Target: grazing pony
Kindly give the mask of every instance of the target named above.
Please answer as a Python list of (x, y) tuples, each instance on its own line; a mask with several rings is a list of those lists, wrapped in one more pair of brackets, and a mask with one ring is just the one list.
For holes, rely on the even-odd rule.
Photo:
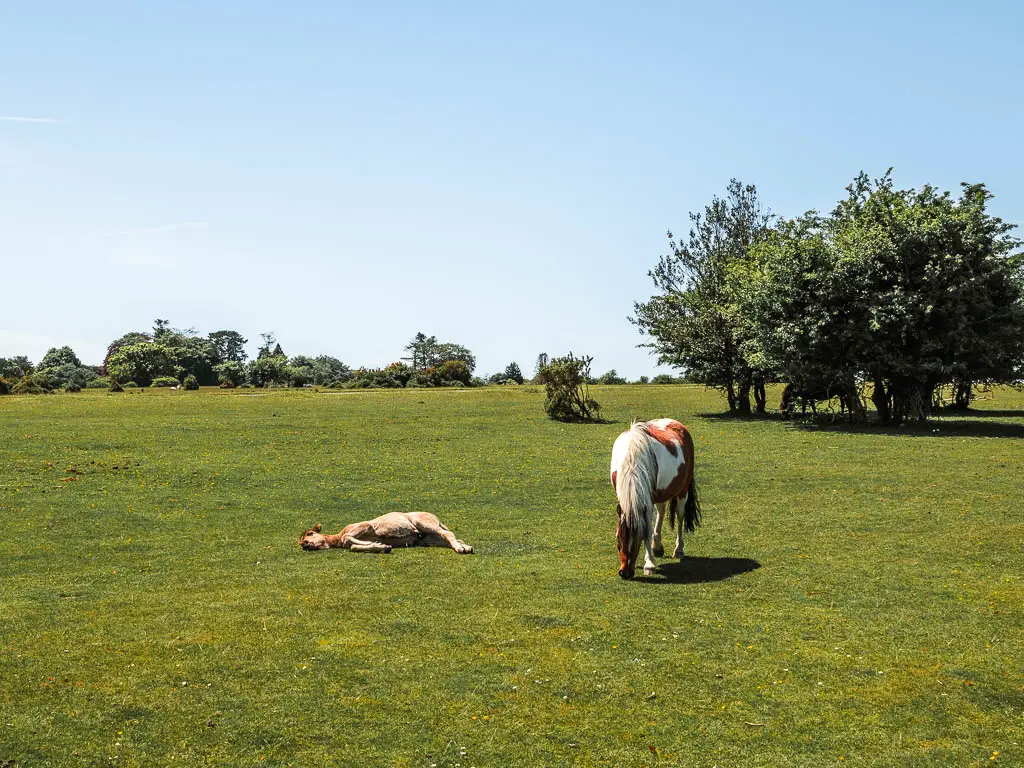
[(801, 414), (805, 415), (809, 405), (813, 415), (817, 414), (817, 403), (821, 401), (828, 401), (838, 397), (840, 404), (840, 413), (854, 413), (858, 400), (856, 384), (852, 380), (827, 384), (806, 384), (788, 383), (784, 389), (779, 409), (784, 419), (795, 416), (797, 404), (801, 407)]
[[(618, 499), (616, 536), (620, 561), (619, 575), (626, 580), (633, 577), (641, 544), (645, 547), (644, 575), (652, 575), (657, 568), (653, 557), (665, 555), (661, 534), (666, 504), (669, 509), (670, 525), (677, 529), (674, 557), (683, 558), (683, 531), (693, 532), (700, 523), (700, 509), (694, 477), (694, 450), (692, 437), (685, 426), (673, 419), (658, 419), (645, 422), (635, 422), (617, 438), (613, 446), (611, 464), (611, 481)], [(684, 501), (683, 518), (677, 522), (679, 499)]]
[(318, 522), (313, 528), (304, 532), (299, 539), (299, 544), (305, 551), (334, 548), (342, 548), (357, 552), (390, 553), (393, 547), (448, 547), (460, 554), (472, 554), (472, 547), (457, 539), (451, 531), (433, 514), (422, 512), (399, 513), (394, 511), (369, 521), (350, 524), (337, 534), (321, 534), (321, 526)]

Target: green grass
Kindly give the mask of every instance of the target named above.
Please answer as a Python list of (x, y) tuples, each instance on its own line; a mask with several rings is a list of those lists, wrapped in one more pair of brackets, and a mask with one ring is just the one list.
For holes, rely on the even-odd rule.
[[(530, 388), (384, 392), (144, 392), (0, 398), (0, 766), (70, 765), (637, 766), (973, 766), (1024, 763), (1024, 579), (1023, 575), (1024, 395), (1001, 391), (969, 416), (942, 418), (920, 430), (853, 429), (722, 418), (723, 400), (697, 387), (595, 387), (609, 424), (566, 425), (543, 418), (542, 394)], [(624, 582), (615, 575), (614, 498), (607, 476), (612, 441), (631, 417), (684, 420), (694, 432), (705, 525), (687, 540), (688, 563), (667, 565), (657, 578)], [(397, 551), (389, 556), (299, 550), (297, 535), (318, 520), (330, 531), (389, 510), (433, 511), (479, 553), (468, 558), (440, 549)]]

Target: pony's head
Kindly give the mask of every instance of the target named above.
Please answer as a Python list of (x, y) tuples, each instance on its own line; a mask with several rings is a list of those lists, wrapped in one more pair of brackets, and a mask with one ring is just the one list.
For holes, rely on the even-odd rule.
[(321, 527), (319, 522), (313, 528), (304, 532), (299, 539), (299, 545), (305, 550), (312, 550), (329, 549), (329, 545), (325, 537), (320, 533)]
[(617, 519), (616, 538), (620, 562), (620, 568), (618, 572), (622, 579), (632, 579), (634, 575), (637, 561), (645, 535), (643, 531), (638, 530), (639, 526), (628, 516), (623, 513), (621, 505), (617, 505)]

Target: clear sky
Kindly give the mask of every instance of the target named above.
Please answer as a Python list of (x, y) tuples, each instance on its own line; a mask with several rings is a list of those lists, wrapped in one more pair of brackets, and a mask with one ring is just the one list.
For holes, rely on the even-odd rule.
[(354, 366), (381, 366), (401, 357), (404, 344), (418, 331), (470, 347), (486, 375), (516, 360), (528, 376), (538, 354), (591, 353), (595, 375), (614, 368), (631, 378), (661, 372), (626, 317), (654, 291), (647, 272), (666, 249), (665, 230), (686, 233), (689, 212), (700, 209), (734, 177), (757, 185), (764, 202), (782, 216), (831, 207), (860, 169), (876, 177), (894, 165), (897, 185), (957, 189), (960, 181), (982, 181), (995, 195), (993, 212), (1024, 224), (1024, 6), (1013, 2), (503, 2), (4, 2), (0, 2), (0, 357), (26, 353), (36, 362), (49, 346), (70, 344), (86, 363), (99, 363), (108, 342), (130, 330), (148, 330), (156, 316), (199, 331), (239, 330), (254, 351), (261, 332), (274, 330), (287, 354), (331, 354)]

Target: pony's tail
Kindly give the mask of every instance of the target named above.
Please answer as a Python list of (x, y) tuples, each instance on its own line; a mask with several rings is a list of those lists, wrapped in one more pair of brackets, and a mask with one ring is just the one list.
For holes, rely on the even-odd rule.
[(678, 497), (673, 497), (669, 503), (669, 521), (670, 529), (675, 529), (678, 516)]
[(698, 496), (695, 479), (691, 478), (691, 481), (684, 509), (683, 523), (685, 532), (693, 532), (697, 526), (701, 525), (701, 508)]

